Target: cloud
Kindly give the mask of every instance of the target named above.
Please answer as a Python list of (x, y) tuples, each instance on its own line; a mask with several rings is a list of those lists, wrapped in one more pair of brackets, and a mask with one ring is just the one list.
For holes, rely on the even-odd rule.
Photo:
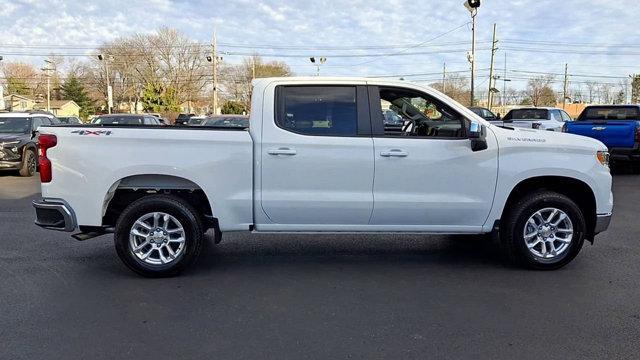
[[(144, 2), (113, 0), (88, 3), (78, 0), (0, 0), (2, 25), (0, 29), (0, 52), (7, 62), (14, 58), (41, 64), (44, 56), (20, 56), (11, 54), (20, 52), (41, 53), (46, 50), (33, 50), (34, 46), (58, 45), (88, 47), (122, 36), (151, 32), (162, 26), (174, 27), (201, 43), (209, 43), (215, 26), (221, 51), (247, 53), (259, 52), (266, 56), (287, 61), (296, 74), (311, 75), (316, 69), (309, 63), (308, 56), (326, 56), (328, 60), (321, 70), (326, 75), (429, 74), (441, 71), (443, 62), (447, 63), (447, 69), (464, 71), (469, 68), (465, 52), (469, 49), (470, 29), (466, 27), (446, 33), (470, 20), (469, 14), (459, 1), (423, 0), (354, 0), (350, 1), (326, 0), (255, 1), (247, 0), (210, 1), (196, 0), (152, 0)], [(505, 51), (509, 68), (534, 71), (562, 72), (565, 63), (569, 63), (570, 72), (621, 75), (634, 71), (635, 56), (594, 54), (599, 51), (640, 52), (640, 48), (563, 46), (564, 43), (640, 44), (640, 32), (635, 31), (640, 2), (597, 0), (538, 1), (510, 0), (484, 1), (478, 15), (478, 83), (487, 78), (492, 24), (497, 22), (499, 39), (496, 68), (503, 68)], [(448, 35), (415, 48), (352, 49), (364, 46), (401, 45), (421, 43), (444, 33)], [(530, 41), (554, 43), (554, 49), (567, 49), (566, 53), (551, 53), (534, 50), (548, 46)], [(382, 53), (390, 55), (372, 58), (347, 58), (341, 54)], [(229, 44), (273, 45), (280, 48), (237, 48)], [(405, 78), (431, 81), (440, 75), (424, 75)], [(329, 46), (347, 48), (342, 50), (312, 50), (308, 48)], [(226, 62), (239, 62), (243, 57), (225, 54)], [(8, 48), (7, 44), (30, 45), (28, 49)], [(50, 14), (45, 21), (33, 22), (44, 13)], [(522, 87), (527, 81), (518, 79), (512, 85)], [(571, 52), (579, 49), (592, 54), (576, 54)], [(426, 54), (405, 56), (413, 51)], [(300, 57), (281, 57), (286, 54)]]

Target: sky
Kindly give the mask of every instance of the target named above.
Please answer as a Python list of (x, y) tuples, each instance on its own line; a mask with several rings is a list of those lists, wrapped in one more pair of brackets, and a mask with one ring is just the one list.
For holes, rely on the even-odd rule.
[[(469, 13), (460, 0), (427, 0), (279, 1), (229, 0), (221, 1), (123, 0), (104, 0), (97, 2), (74, 0), (0, 0), (0, 53), (6, 61), (25, 61), (40, 65), (47, 54), (91, 53), (90, 48), (118, 37), (139, 33), (150, 33), (163, 26), (174, 27), (197, 42), (210, 43), (215, 28), (223, 61), (230, 63), (240, 62), (243, 54), (258, 53), (266, 58), (286, 61), (296, 75), (314, 75), (317, 69), (309, 62), (309, 56), (326, 57), (327, 61), (321, 68), (321, 75), (396, 76), (420, 82), (433, 82), (440, 78), (444, 62), (449, 71), (460, 71), (460, 76), (468, 76), (469, 65), (466, 52), (470, 50), (471, 30)], [(509, 86), (522, 89), (529, 77), (542, 73), (562, 74), (567, 62), (573, 87), (590, 80), (618, 83), (632, 73), (640, 73), (640, 29), (637, 25), (640, 2), (633, 0), (555, 0), (483, 0), (477, 18), (476, 87), (481, 88), (487, 85), (492, 29), (496, 22), (498, 40), (495, 65), (500, 76), (504, 71), (506, 53)], [(562, 75), (556, 75), (556, 87), (561, 86)], [(377, 55), (370, 57), (351, 57), (364, 54)]]

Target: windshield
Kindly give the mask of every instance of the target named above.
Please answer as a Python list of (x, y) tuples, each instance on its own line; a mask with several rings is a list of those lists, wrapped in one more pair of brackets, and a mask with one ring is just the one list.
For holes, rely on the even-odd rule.
[(31, 127), (31, 123), (30, 119), (26, 118), (14, 118), (2, 117), (0, 120), (0, 133), (9, 133), (24, 134), (29, 133)]
[(582, 113), (577, 121), (590, 120), (640, 120), (640, 109), (637, 107), (592, 107), (584, 110), (583, 115)]
[(549, 111), (545, 109), (516, 109), (511, 111), (505, 115), (504, 120), (547, 120), (548, 118)]
[(130, 116), (108, 116), (106, 117), (100, 117), (95, 120), (94, 124), (117, 125), (141, 125), (144, 123), (142, 117)]
[(191, 117), (188, 121), (188, 124), (193, 125), (197, 125), (201, 124), (204, 120), (204, 118)]
[(229, 127), (249, 127), (249, 121), (247, 118), (231, 117), (225, 118), (211, 118), (207, 119), (203, 122), (203, 126), (208, 126)]

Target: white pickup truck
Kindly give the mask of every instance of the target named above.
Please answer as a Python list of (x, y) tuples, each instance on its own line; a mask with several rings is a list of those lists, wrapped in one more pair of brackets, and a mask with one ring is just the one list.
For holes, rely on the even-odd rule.
[[(519, 264), (536, 269), (556, 269), (572, 261), (586, 241), (608, 228), (613, 206), (607, 148), (597, 140), (568, 134), (528, 129), (513, 129), (493, 126), (458, 103), (431, 88), (405, 82), (359, 78), (271, 78), (255, 80), (249, 128), (159, 127), (108, 125), (41, 127), (39, 144), (42, 200), (34, 202), (37, 225), (50, 229), (80, 232), (73, 236), (79, 241), (113, 231), (118, 255), (129, 268), (145, 276), (170, 276), (182, 271), (198, 257), (206, 230), (213, 229), (217, 242), (223, 233), (235, 231), (297, 233), (402, 233), (499, 234), (508, 258)], [(389, 110), (397, 115), (388, 121)]]

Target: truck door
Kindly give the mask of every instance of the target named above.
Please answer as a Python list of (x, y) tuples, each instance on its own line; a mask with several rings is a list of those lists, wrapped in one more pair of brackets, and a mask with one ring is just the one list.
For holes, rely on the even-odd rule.
[(275, 227), (263, 224), (258, 225), (258, 229), (275, 230), (340, 230), (335, 225), (367, 225), (373, 209), (373, 175), (374, 169), (373, 144), (366, 86), (343, 85), (300, 86), (296, 85), (280, 85), (275, 88), (275, 125), (272, 119), (263, 118), (261, 153), (261, 208)]
[[(488, 149), (474, 152), (466, 135), (468, 120), (445, 103), (422, 91), (404, 88), (370, 86), (372, 128), (375, 150), (374, 209), (370, 225), (403, 225), (405, 229), (411, 228), (416, 231), (447, 231), (447, 226), (459, 230), (467, 226), (471, 232), (485, 223), (492, 206), (497, 177), (497, 144), (491, 132), (487, 132)], [(403, 118), (403, 125), (386, 124), (380, 113), (391, 110)]]

